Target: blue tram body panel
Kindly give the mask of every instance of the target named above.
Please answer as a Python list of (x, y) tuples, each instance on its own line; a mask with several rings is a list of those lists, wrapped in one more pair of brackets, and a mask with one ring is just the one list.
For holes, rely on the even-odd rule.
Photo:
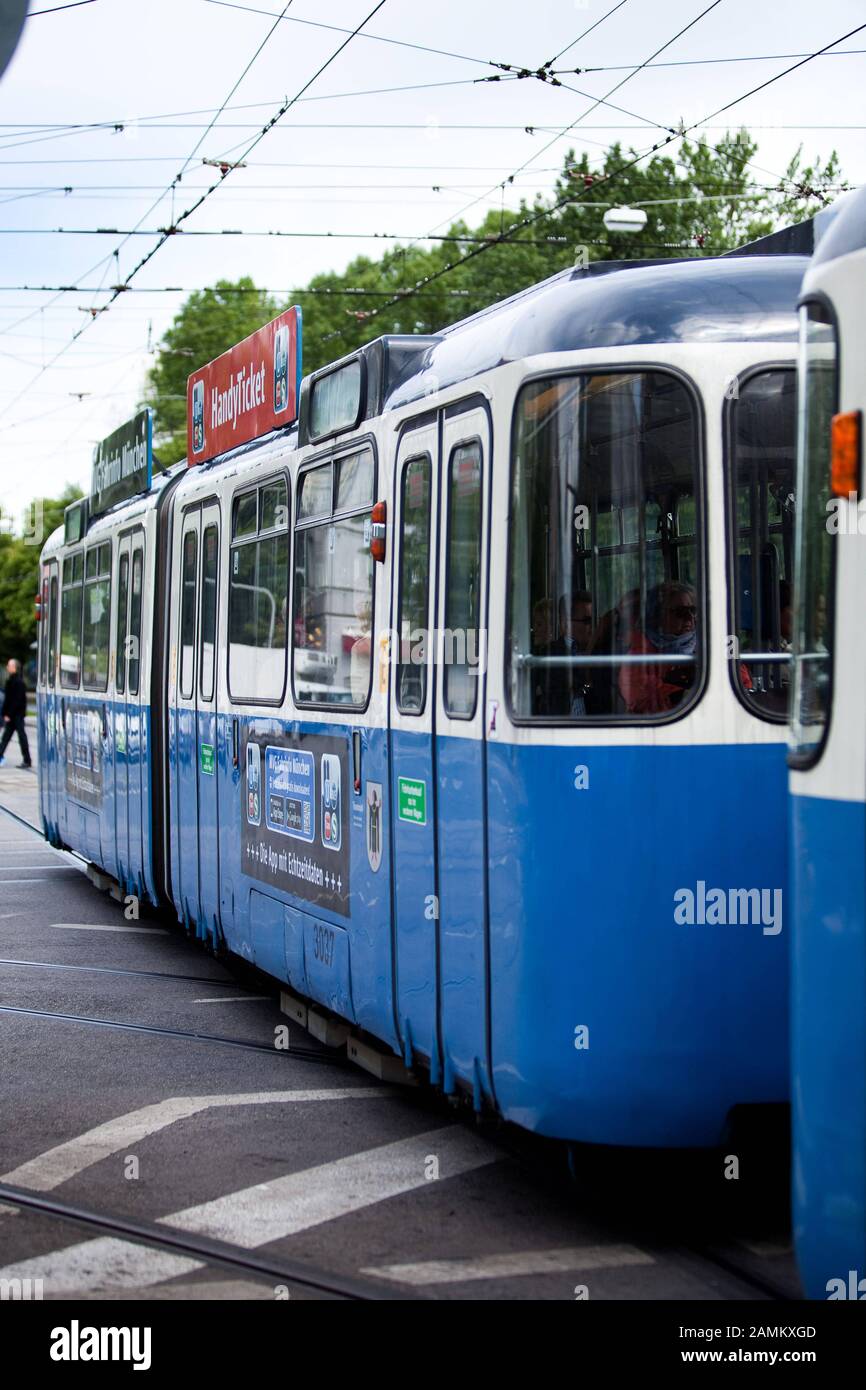
[[(433, 1082), (540, 1134), (602, 1144), (705, 1145), (721, 1141), (732, 1106), (783, 1101), (787, 1095), (787, 920), (707, 921), (707, 894), (773, 896), (786, 888), (784, 748), (733, 695), (723, 663), (707, 663), (705, 686), (676, 729), (605, 723), (513, 719), (500, 658), (484, 672), (473, 714), (447, 704), (444, 679), (431, 663), (424, 709), (402, 708), (378, 636), (398, 615), (404, 540), (392, 519), (387, 567), (372, 565), (373, 511), (380, 499), (399, 518), (399, 429), (422, 411), (431, 480), (422, 614), (434, 630), (447, 619), (452, 534), (456, 565), (463, 541), (447, 508), (475, 487), (474, 475), (448, 461), (481, 431), (477, 514), (467, 501), (461, 525), (478, 528), (478, 556), (465, 623), (490, 630), (497, 653), (516, 640), (504, 600), (510, 434), (517, 397), (542, 360), (546, 373), (656, 370), (673, 343), (672, 369), (686, 374), (685, 348), (709, 323), (739, 372), (741, 343), (757, 336), (761, 362), (792, 335), (795, 268), (750, 261), (561, 276), (432, 339), (385, 339), (365, 349), (370, 388), (351, 433), (309, 438), (310, 381), (297, 436), (273, 436), (194, 469), (177, 469), (156, 501), (147, 543), (149, 608), (142, 629), (153, 670), (134, 700), (45, 689), (40, 692), (40, 754), (45, 831), (116, 876), (123, 889), (171, 906), (184, 927), (215, 949), (223, 947), (428, 1071)], [(303, 508), (305, 477), (324, 462), (333, 465), (329, 555), (342, 519), (336, 502), (357, 448), (376, 456), (368, 497), (351, 511), (370, 554), (328, 584), (342, 599), (328, 606), (298, 536), (324, 523)], [(354, 586), (369, 602), (371, 677), (367, 706), (337, 685), (292, 685), (291, 635), (310, 613), (295, 604), (301, 577), (342, 640), (356, 640), (362, 613), (344, 600)], [(247, 591), (229, 557), (250, 539), (237, 526), (239, 498), (259, 490), (258, 542), (286, 533), (286, 572), (273, 599), (268, 641), (238, 636), (231, 595)], [(688, 496), (712, 529), (705, 548), (699, 525), (681, 535), (709, 575), (722, 546), (724, 467), (720, 414), (698, 449), (701, 473)], [(719, 410), (722, 373), (704, 344), (693, 391)], [(288, 521), (264, 524), (264, 492), (284, 478)], [(725, 581), (700, 599), (708, 631), (723, 617)], [(211, 526), (217, 536), (205, 638), (205, 540)], [(678, 893), (700, 899), (699, 921), (677, 920)], [(132, 518), (118, 510), (111, 539), (121, 545)], [(286, 683), (268, 680), (285, 653)], [(195, 535), (189, 579), (184, 569), (188, 535)], [(114, 588), (110, 639), (119, 651)], [(204, 645), (211, 650), (210, 682), (202, 675)]]
[[(700, 898), (700, 889), (782, 889), (787, 881), (783, 825), (787, 790), (784, 749), (777, 745), (687, 747), (517, 747), (489, 745), (492, 1038), (496, 1098), (505, 1117), (544, 1134), (595, 1142), (653, 1146), (721, 1143), (725, 1116), (735, 1104), (785, 1101), (788, 1093), (787, 1026), (787, 931), (752, 923), (677, 922), (675, 893), (686, 888)], [(760, 787), (761, 814), (748, 814)]]
[[(257, 716), (219, 715), (216, 763), (218, 784), (220, 837), (203, 835), (198, 843), (202, 880), (221, 881), (220, 929), (229, 950), (398, 1049), (391, 987), (390, 861), (386, 822), (381, 812), (379, 857), (368, 856), (366, 804), (351, 775), (353, 732), (360, 733), (364, 783), (386, 784), (386, 731)], [(174, 905), (180, 920), (194, 921), (193, 902), (183, 891), (183, 871), (176, 868), (177, 857), (196, 853), (196, 838), (184, 821), (178, 821), (173, 858)], [(174, 785), (192, 770), (193, 739), (182, 730), (174, 738)], [(234, 719), (238, 719), (238, 766), (231, 755)], [(173, 729), (188, 711), (172, 711)]]
[(155, 905), (159, 904), (153, 853), (152, 806), (154, 766), (151, 754), (150, 709), (74, 692), (64, 695), (51, 691), (38, 694), (40, 774), (40, 800), (47, 839), (77, 851), (117, 880), (123, 895), (132, 894)]
[(866, 907), (866, 805), (795, 794), (791, 800), (792, 880), (795, 918), (792, 969), (792, 1008), (796, 1024), (792, 1038), (794, 1160), (793, 1165), (793, 1203), (795, 1236), (800, 1269), (808, 1297), (827, 1298), (829, 1280), (847, 1280), (852, 1269), (860, 1280), (866, 1273), (866, 949), (863, 912)]

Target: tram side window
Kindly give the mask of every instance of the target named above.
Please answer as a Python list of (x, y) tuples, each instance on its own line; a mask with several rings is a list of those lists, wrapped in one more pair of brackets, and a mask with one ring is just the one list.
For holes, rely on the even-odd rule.
[(194, 684), (197, 557), (197, 533), (193, 530), (188, 530), (183, 537), (181, 615), (180, 646), (181, 650), (180, 671), (180, 695), (186, 700), (193, 696)]
[(481, 588), (482, 472), (481, 445), (476, 441), (456, 447), (452, 452), (449, 466), (448, 539), (445, 616), (442, 657), (444, 669), (443, 699), (446, 711), (454, 718), (472, 718), (476, 709), (481, 654), (479, 650)]
[(143, 564), (143, 550), (139, 547), (133, 551), (129, 636), (128, 691), (130, 695), (139, 695), (141, 625)]
[(43, 688), (47, 683), (47, 641), (48, 637), (49, 609), (48, 597), (49, 591), (49, 583), (46, 571), (41, 583), (40, 616), (39, 641), (39, 671), (38, 675), (39, 685)]
[[(231, 699), (276, 704), (282, 703), (286, 678), (288, 588), (288, 493), (285, 479), (281, 477), (236, 498), (233, 505), (228, 618), (229, 639), (228, 680)], [(216, 562), (216, 528), (207, 528), (213, 530), (214, 566)]]
[(514, 431), (509, 567), (509, 695), (515, 718), (564, 722), (669, 719), (681, 714), (701, 686), (704, 634), (698, 494), (699, 436), (694, 402), (683, 382), (663, 372), (648, 371), (546, 378), (526, 384), (517, 401)]
[(128, 605), (128, 582), (129, 556), (125, 552), (119, 559), (119, 579), (115, 647), (115, 686), (117, 694), (123, 694), (125, 690), (126, 660), (128, 655), (126, 640)]
[(200, 693), (205, 702), (213, 699), (215, 684), (215, 658), (218, 566), (218, 535), (216, 525), (210, 524), (205, 529), (203, 539), (202, 580), (200, 636)]
[(403, 471), (401, 501), (402, 530), (400, 559), (399, 608), (397, 627), (400, 647), (397, 677), (397, 707), (405, 714), (420, 715), (425, 708), (429, 646), (428, 621), (430, 567), (430, 515), (432, 468), (430, 455), (408, 460)]
[(110, 610), (111, 592), (110, 569), (111, 545), (107, 542), (88, 550), (86, 555), (83, 606), (83, 684), (87, 689), (106, 690), (108, 681), (110, 630)]
[(370, 548), (375, 459), (368, 448), (311, 469), (301, 476), (294, 546), (293, 667), (294, 698), (297, 704), (333, 704), (363, 707), (369, 698), (372, 666), (372, 629), (374, 590), (374, 571)]
[(84, 560), (83, 552), (73, 555), (63, 561), (61, 609), (61, 650), (60, 654), (61, 676), (61, 685), (66, 688), (78, 688), (80, 683), (81, 661), (81, 637)]
[(796, 551), (798, 578), (798, 592), (794, 639), (794, 688), (792, 702), (792, 751), (797, 763), (812, 763), (820, 754), (830, 715), (834, 639), (833, 626), (833, 591), (835, 580), (835, 540), (838, 525), (833, 516), (834, 499), (829, 495), (831, 420), (838, 407), (838, 348), (835, 328), (828, 310), (813, 301), (801, 309), (800, 342), (803, 371), (799, 423)]
[(57, 643), (57, 608), (58, 584), (56, 574), (51, 574), (48, 627), (48, 665), (47, 680), (49, 687), (54, 687), (55, 681)]
[(732, 490), (731, 508), (734, 568), (729, 580), (733, 603), (733, 632), (737, 640), (728, 653), (733, 681), (744, 701), (760, 716), (782, 720), (786, 717), (791, 674), (792, 598), (794, 536), (794, 475), (796, 444), (796, 378), (794, 368), (763, 371), (743, 382), (730, 406), (729, 486)]

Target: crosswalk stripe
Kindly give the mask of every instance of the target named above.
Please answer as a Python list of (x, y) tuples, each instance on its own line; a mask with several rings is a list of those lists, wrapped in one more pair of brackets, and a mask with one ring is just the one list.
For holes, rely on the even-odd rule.
[(151, 927), (138, 927), (122, 924), (51, 923), (52, 929), (126, 933), (149, 934), (153, 936), (170, 934), (167, 929)]
[(172, 1098), (120, 1115), (44, 1152), (3, 1174), (0, 1181), (44, 1192), (51, 1191), (89, 1167), (116, 1153), (128, 1151), (135, 1145), (173, 1124), (208, 1110), (231, 1107), (393, 1097), (395, 1091), (382, 1087), (343, 1088), (215, 1094)]
[[(431, 1159), (437, 1159), (439, 1181), (498, 1161), (503, 1155), (477, 1136), (455, 1125), (355, 1154), (241, 1190), (160, 1218), (167, 1226), (228, 1241), (240, 1248), (252, 1249), (428, 1185)], [(202, 1262), (157, 1251), (105, 1236), (14, 1263), (0, 1270), (0, 1278), (43, 1278), (48, 1296), (97, 1290), (148, 1287), (202, 1267)]]
[(656, 1263), (651, 1255), (634, 1247), (625, 1245), (608, 1245), (564, 1248), (381, 1266), (364, 1267), (360, 1273), (407, 1285), (426, 1286), (594, 1269), (640, 1266)]

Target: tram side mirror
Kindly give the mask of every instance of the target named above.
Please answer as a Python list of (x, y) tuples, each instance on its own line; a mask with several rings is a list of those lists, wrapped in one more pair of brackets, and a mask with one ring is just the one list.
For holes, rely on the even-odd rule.
[(384, 563), (386, 555), (387, 506), (385, 501), (379, 501), (373, 506), (370, 519), (370, 552), (373, 559), (379, 563)]

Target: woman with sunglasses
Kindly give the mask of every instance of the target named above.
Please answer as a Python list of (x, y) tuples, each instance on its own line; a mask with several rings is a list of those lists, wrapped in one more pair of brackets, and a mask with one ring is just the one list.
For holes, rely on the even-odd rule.
[(645, 629), (634, 628), (628, 650), (629, 655), (660, 654), (692, 658), (690, 662), (680, 661), (668, 666), (661, 663), (625, 665), (620, 669), (619, 688), (628, 714), (655, 714), (669, 710), (679, 703), (694, 680), (694, 658), (697, 637), (696, 624), (697, 609), (694, 589), (689, 585), (677, 582), (668, 582), (655, 586), (648, 595)]

